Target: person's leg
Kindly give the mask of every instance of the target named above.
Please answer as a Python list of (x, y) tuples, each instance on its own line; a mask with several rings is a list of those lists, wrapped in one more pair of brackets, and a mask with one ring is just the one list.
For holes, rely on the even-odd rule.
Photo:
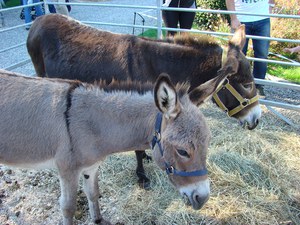
[(56, 9), (55, 9), (54, 5), (50, 4), (49, 3), (48, 8), (50, 13), (56, 13)]
[[(241, 23), (245, 25), (245, 34), (248, 35), (252, 35), (252, 22), (244, 22), (246, 23)], [(246, 41), (244, 46), (242, 50), (242, 51), (246, 56), (247, 54), (249, 40), (249, 38), (246, 38)]]
[[(31, 18), (31, 8), (33, 7), (26, 7), (24, 9), (25, 23), (30, 23), (32, 21)], [(27, 5), (28, 0), (22, 0), (22, 4), (25, 6)], [(29, 29), (29, 25), (25, 27), (27, 28), (25, 29)]]
[[(43, 13), (41, 5), (37, 5), (36, 4), (35, 9), (36, 16), (40, 16), (44, 14)], [(38, 3), (41, 1), (37, 0), (33, 0), (34, 3)]]
[[(267, 40), (261, 40), (253, 39), (253, 43), (254, 57), (257, 58), (267, 59), (269, 50), (269, 41)], [(256, 21), (255, 24), (255, 29), (253, 35), (258, 36), (270, 37), (270, 19), (263, 19), (265, 20)], [(267, 68), (267, 63), (265, 62), (256, 62), (255, 60), (253, 68), (253, 75), (255, 78), (264, 79), (266, 74)]]
[[(179, 24), (181, 29), (191, 29), (193, 24), (196, 13), (194, 12), (179, 12)], [(195, 3), (189, 8), (196, 8), (196, 3)]]
[[(71, 10), (71, 5), (67, 5), (68, 12), (72, 11)], [(66, 0), (67, 4), (69, 1), (70, 0)]]
[(192, 27), (193, 22), (195, 17), (195, 12), (180, 12), (179, 15), (179, 20), (180, 28), (183, 29), (191, 29)]
[[(162, 15), (165, 26), (169, 28), (177, 28), (178, 26), (179, 16), (179, 12), (175, 11), (162, 11)], [(178, 1), (180, 0), (172, 0), (170, 4), (169, 3), (169, 7), (178, 7)], [(173, 36), (178, 32), (172, 31), (168, 31), (167, 34), (167, 36)]]

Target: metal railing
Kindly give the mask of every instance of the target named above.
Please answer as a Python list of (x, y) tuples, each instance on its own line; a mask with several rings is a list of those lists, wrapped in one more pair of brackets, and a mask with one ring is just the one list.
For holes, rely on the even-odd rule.
[[(195, 9), (163, 7), (162, 4), (162, 0), (156, 0), (156, 6), (148, 6), (128, 5), (100, 3), (75, 3), (71, 2), (67, 3), (49, 2), (44, 0), (44, 2), (27, 5), (28, 7), (37, 5), (44, 4), (46, 10), (48, 4), (57, 5), (64, 5), (79, 6), (83, 7), (87, 6), (121, 8), (133, 8), (139, 10), (156, 11), (156, 25), (150, 26), (143, 25), (114, 23), (107, 22), (85, 21), (81, 21), (81, 22), (92, 25), (101, 25), (110, 26), (127, 27), (147, 29), (156, 29), (157, 31), (158, 37), (162, 37), (162, 31), (177, 31), (197, 33), (218, 36), (230, 36), (233, 34), (227, 33), (199, 30), (191, 29), (193, 30), (169, 28), (162, 26), (162, 19), (161, 12), (162, 10), (171, 11), (198, 12), (207, 13), (226, 14), (249, 15), (283, 18), (300, 19), (299, 15), (270, 14), (268, 14), (239, 13), (234, 11), (204, 9), (199, 8)], [(270, 107), (274, 107), (297, 111), (300, 112), (300, 106), (279, 102), (261, 99), (259, 103), (266, 105), (271, 111), (291, 125), (293, 125), (288, 119), (283, 117), (281, 114)], [(255, 79), (255, 82), (259, 84), (274, 86), (275, 87), (292, 89), (300, 92), (300, 85), (264, 80)], [(300, 40), (296, 40), (271, 37), (263, 37), (248, 35), (245, 36), (252, 39), (260, 39), (272, 41), (285, 42), (292, 43), (300, 45)], [(294, 62), (279, 61), (254, 58), (252, 57), (246, 57), (252, 61), (260, 61), (277, 64), (300, 67), (300, 63)], [(4, 69), (11, 70), (30, 62), (30, 59), (26, 59), (15, 64), (7, 67)], [(25, 42), (9, 47), (0, 50), (0, 53), (25, 45)], [(26, 26), (24, 25), (19, 25), (0, 30), (0, 33)], [(18, 7), (0, 9), (0, 13), (15, 9), (21, 9), (25, 6), (16, 6)]]

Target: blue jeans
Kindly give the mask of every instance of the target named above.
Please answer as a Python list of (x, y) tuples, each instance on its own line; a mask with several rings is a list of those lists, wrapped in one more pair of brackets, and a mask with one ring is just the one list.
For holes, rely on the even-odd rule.
[[(30, 23), (32, 21), (31, 16), (31, 8), (33, 7), (25, 7), (24, 9), (25, 23)], [(44, 14), (43, 13), (41, 5), (39, 5), (35, 6), (35, 8), (36, 16), (40, 16)], [(22, 0), (23, 5), (26, 6), (28, 1), (29, 0)], [(39, 0), (33, 0), (33, 3), (37, 3), (41, 1)]]
[[(268, 18), (266, 19), (265, 19), (253, 22), (242, 22), (242, 24), (245, 24), (246, 31), (246, 35), (253, 35), (257, 36), (270, 37), (270, 19)], [(271, 43), (267, 40), (262, 40), (252, 39), (254, 53), (254, 57), (257, 58), (267, 59), (269, 50), (269, 45)], [(253, 70), (253, 75), (255, 78), (264, 79), (266, 74), (267, 68), (267, 63), (265, 62), (259, 62), (255, 61), (254, 63)], [(243, 49), (243, 53), (246, 55), (249, 40), (247, 37), (245, 45)]]
[(50, 13), (56, 13), (56, 10), (54, 5), (49, 4), (48, 7)]

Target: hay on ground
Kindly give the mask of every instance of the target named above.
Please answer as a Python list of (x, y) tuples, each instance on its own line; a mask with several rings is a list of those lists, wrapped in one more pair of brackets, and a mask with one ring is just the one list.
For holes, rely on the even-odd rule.
[[(103, 216), (115, 224), (175, 225), (190, 224), (273, 224), (300, 224), (300, 145), (299, 130), (293, 128), (286, 124), (264, 108), (264, 113), (260, 124), (256, 129), (251, 131), (242, 129), (235, 120), (227, 117), (211, 103), (207, 103), (202, 109), (208, 120), (213, 136), (210, 147), (208, 161), (208, 167), (211, 184), (211, 198), (200, 211), (194, 211), (190, 206), (186, 206), (180, 195), (168, 181), (166, 174), (158, 169), (154, 163), (145, 163), (145, 168), (152, 183), (151, 191), (142, 190), (138, 187), (135, 172), (136, 160), (133, 152), (118, 154), (108, 157), (101, 165), (99, 179), (100, 189), (102, 196), (99, 200)], [(59, 183), (55, 171), (48, 170), (36, 172), (8, 168), (0, 165), (0, 224), (56, 224), (62, 219), (58, 204), (59, 192)], [(76, 217), (76, 224), (91, 224), (87, 209), (87, 201), (83, 193), (79, 190)], [(282, 113), (286, 114), (294, 122), (300, 124), (299, 113), (283, 110)]]

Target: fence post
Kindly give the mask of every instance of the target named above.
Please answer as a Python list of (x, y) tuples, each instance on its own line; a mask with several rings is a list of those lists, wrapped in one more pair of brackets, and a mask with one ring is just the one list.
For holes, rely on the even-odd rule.
[(161, 13), (162, 0), (157, 0), (157, 39), (162, 39), (162, 11)]
[(45, 14), (49, 14), (50, 13), (48, 5), (46, 0), (43, 0), (44, 7), (45, 13)]

